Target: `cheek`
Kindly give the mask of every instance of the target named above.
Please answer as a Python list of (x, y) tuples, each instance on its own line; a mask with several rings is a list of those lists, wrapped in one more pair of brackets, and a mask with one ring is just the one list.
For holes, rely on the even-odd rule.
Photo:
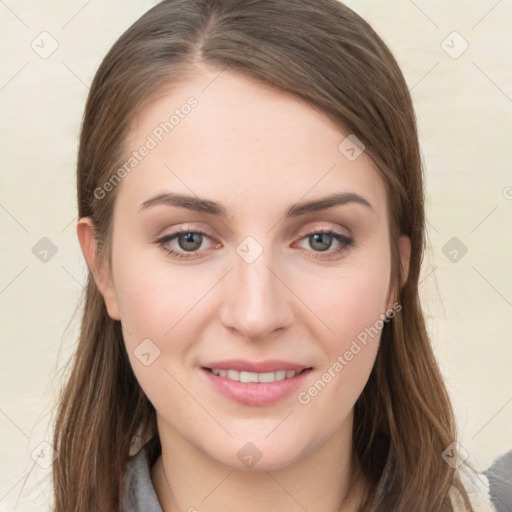
[(387, 307), (387, 299), (389, 288), (389, 261), (384, 260), (380, 262), (362, 263), (358, 265), (349, 265), (322, 277), (316, 276), (306, 290), (307, 304), (322, 321), (328, 329), (327, 334), (323, 337), (327, 342), (329, 351), (341, 350), (366, 329), (373, 327), (385, 312)]
[(182, 410), (186, 410), (182, 389), (173, 377), (183, 380), (176, 373), (176, 368), (185, 368), (188, 354), (191, 346), (200, 333), (200, 320), (198, 316), (201, 311), (199, 300), (208, 290), (209, 286), (196, 284), (193, 274), (183, 267), (175, 269), (160, 258), (157, 262), (136, 249), (127, 252), (126, 257), (121, 257), (114, 263), (117, 295), (121, 314), (124, 340), (129, 359), (137, 381), (157, 410), (165, 410), (169, 405), (169, 397), (172, 397)]
[(314, 381), (310, 382), (299, 397), (299, 402), (305, 405), (309, 404), (318, 410), (330, 410), (328, 423), (333, 428), (346, 417), (365, 386), (371, 372), (378, 349), (382, 330), (388, 292), (390, 264), (389, 260), (382, 258), (377, 262), (373, 260), (361, 261), (360, 265), (347, 266), (337, 271), (336, 276), (318, 280), (317, 275), (316, 286), (309, 286), (308, 305), (323, 322), (319, 324), (321, 329), (314, 333), (324, 352), (324, 358)]
[(116, 294), (121, 312), (121, 317), (128, 330), (132, 330), (145, 337), (159, 339), (172, 336), (176, 328), (188, 323), (194, 315), (194, 306), (206, 292), (208, 288), (207, 283), (202, 284), (194, 276), (194, 271), (187, 267), (168, 264), (163, 256), (154, 251), (148, 254), (148, 249), (120, 237), (117, 245), (124, 249), (123, 253), (119, 252), (113, 263)]

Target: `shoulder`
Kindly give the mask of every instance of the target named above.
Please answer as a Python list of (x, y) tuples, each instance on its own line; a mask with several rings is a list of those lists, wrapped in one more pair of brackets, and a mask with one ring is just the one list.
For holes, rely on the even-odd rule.
[(156, 493), (151, 480), (151, 467), (154, 461), (158, 442), (158, 438), (153, 438), (144, 445), (136, 454), (131, 456), (128, 461), (124, 477), (125, 487), (125, 494), (123, 504), (123, 512), (163, 512), (158, 500)]
[[(474, 511), (475, 512), (498, 512), (491, 501), (489, 481), (484, 473), (476, 473), (466, 467), (460, 471), (461, 481), (467, 493)], [(458, 491), (453, 486), (450, 492), (451, 503), (453, 508), (453, 512), (466, 512), (466, 508), (462, 499)]]
[(490, 494), (493, 502), (498, 512), (508, 512), (512, 511), (512, 450), (495, 460), (485, 472), (490, 484)]

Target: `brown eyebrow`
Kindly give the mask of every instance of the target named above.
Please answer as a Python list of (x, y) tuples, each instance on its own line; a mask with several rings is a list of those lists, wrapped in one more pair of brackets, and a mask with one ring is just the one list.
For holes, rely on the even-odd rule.
[[(143, 202), (140, 207), (139, 212), (155, 205), (165, 205), (183, 208), (199, 212), (211, 214), (220, 217), (227, 218), (227, 210), (220, 204), (214, 201), (192, 196), (174, 193), (161, 193)], [(352, 203), (361, 204), (373, 210), (372, 205), (363, 197), (355, 193), (349, 192), (343, 193), (336, 193), (323, 198), (296, 204), (288, 208), (285, 214), (285, 218), (295, 217), (341, 205)]]

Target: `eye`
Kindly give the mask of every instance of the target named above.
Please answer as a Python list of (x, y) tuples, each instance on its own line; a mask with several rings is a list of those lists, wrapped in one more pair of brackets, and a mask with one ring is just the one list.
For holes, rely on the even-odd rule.
[[(204, 231), (183, 230), (167, 235), (154, 241), (158, 245), (170, 255), (179, 259), (186, 258), (192, 258), (197, 257), (196, 253), (201, 247), (205, 237), (210, 238)], [(176, 238), (176, 245), (170, 243)]]
[[(210, 238), (208, 234), (202, 231), (182, 229), (182, 230), (165, 236), (154, 241), (159, 246), (170, 255), (178, 259), (197, 258), (197, 254), (200, 250), (205, 238)], [(307, 233), (301, 237), (300, 241), (307, 240), (314, 253), (313, 258), (330, 259), (335, 257), (347, 251), (350, 246), (354, 245), (354, 239), (348, 236), (331, 230), (314, 230)], [(336, 250), (329, 251), (334, 242), (340, 245)], [(222, 245), (217, 243), (216, 248)], [(203, 248), (202, 251), (207, 250)]]
[[(302, 236), (300, 240), (306, 240), (309, 246), (314, 249), (313, 258), (330, 259), (342, 254), (348, 250), (350, 246), (354, 245), (354, 239), (347, 235), (330, 230), (313, 230)], [(335, 241), (340, 245), (337, 249), (327, 252)]]

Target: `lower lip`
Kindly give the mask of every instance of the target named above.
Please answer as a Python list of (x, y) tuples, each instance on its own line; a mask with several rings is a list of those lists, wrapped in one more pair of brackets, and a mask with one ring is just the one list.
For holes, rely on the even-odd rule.
[(245, 383), (214, 375), (211, 371), (201, 368), (201, 370), (206, 376), (216, 390), (225, 396), (235, 401), (245, 405), (260, 407), (273, 404), (289, 395), (298, 389), (312, 370), (308, 369), (291, 378), (269, 383)]

